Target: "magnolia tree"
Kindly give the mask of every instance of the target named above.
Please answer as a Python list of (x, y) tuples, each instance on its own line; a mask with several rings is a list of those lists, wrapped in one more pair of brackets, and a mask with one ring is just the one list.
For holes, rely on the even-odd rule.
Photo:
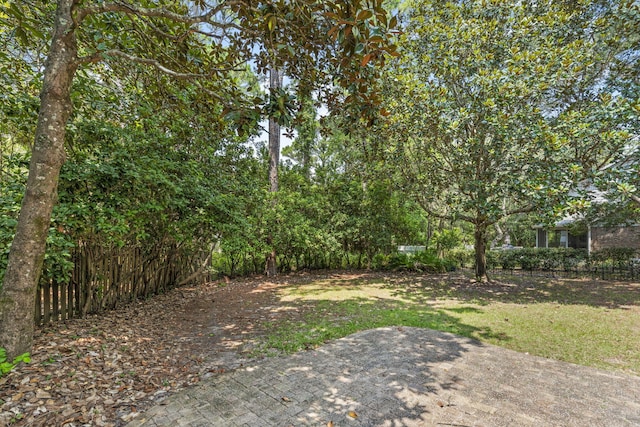
[(400, 43), (403, 54), (390, 68), (384, 80), (390, 116), (381, 133), (388, 137), (383, 149), (386, 163), (406, 189), (432, 217), (465, 221), (474, 226), (476, 277), (486, 279), (486, 248), (491, 227), (504, 218), (517, 213), (530, 212), (561, 213), (561, 203), (572, 188), (591, 171), (602, 168), (626, 143), (628, 132), (613, 123), (618, 114), (630, 110), (629, 102), (607, 85), (612, 55), (618, 47), (606, 37), (615, 21), (615, 10), (592, 5), (588, 2), (573, 3), (478, 1), (473, 0), (445, 3), (418, 0), (409, 3), (406, 30)]

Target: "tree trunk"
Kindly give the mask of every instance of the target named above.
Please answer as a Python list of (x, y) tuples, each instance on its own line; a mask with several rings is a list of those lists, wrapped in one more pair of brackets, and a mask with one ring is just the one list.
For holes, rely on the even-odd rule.
[(316, 119), (316, 109), (313, 102), (312, 94), (308, 91), (304, 91), (301, 95), (302, 101), (302, 107), (303, 117), (305, 121), (300, 127), (298, 131), (297, 140), (301, 141), (301, 157), (303, 173), (308, 182), (311, 178), (311, 171), (312, 151), (315, 144), (317, 130)]
[(475, 267), (475, 276), (480, 281), (487, 281), (486, 249), (487, 243), (487, 229), (486, 225), (480, 224), (476, 224), (474, 233)]
[[(279, 184), (278, 179), (278, 169), (280, 153), (280, 126), (274, 117), (269, 117), (269, 184), (270, 184), (269, 191), (272, 193), (277, 193)], [(267, 276), (273, 277), (277, 275), (277, 255), (273, 245), (273, 237), (271, 232), (268, 237), (268, 245), (272, 247), (272, 251), (268, 254), (265, 268)], [(276, 68), (272, 67), (270, 70), (270, 88), (274, 94), (282, 85), (282, 78)], [(275, 197), (273, 203), (277, 203)], [(276, 224), (271, 224), (272, 228)]]
[(12, 243), (0, 296), (0, 346), (5, 348), (10, 359), (19, 354), (31, 351), (34, 329), (35, 296), (44, 258), (46, 240), (49, 228), (52, 210), (56, 200), (59, 173), (65, 159), (64, 148), (66, 125), (72, 110), (70, 90), (76, 67), (77, 47), (72, 18), (72, 9), (76, 0), (58, 0), (54, 34), (45, 66), (43, 86), (40, 97), (41, 101), (26, 190), (22, 203), (15, 236)]

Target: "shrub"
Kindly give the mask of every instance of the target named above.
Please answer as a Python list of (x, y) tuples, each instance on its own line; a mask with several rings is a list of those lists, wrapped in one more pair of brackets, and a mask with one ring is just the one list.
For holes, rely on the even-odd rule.
[[(500, 261), (502, 252), (500, 251), (490, 250), (486, 252), (486, 263), (487, 269), (494, 269), (501, 264)], [(472, 265), (475, 265), (475, 258), (471, 258), (473, 259)]]
[(457, 247), (461, 244), (463, 239), (462, 232), (459, 228), (454, 228), (452, 229), (445, 229), (440, 231), (436, 231), (433, 236), (432, 240), (435, 245), (439, 254), (446, 254), (453, 249)]
[(372, 258), (371, 267), (376, 270), (385, 270), (389, 269), (389, 255), (386, 255), (382, 253), (378, 253)]
[(561, 252), (560, 260), (562, 268), (566, 271), (570, 271), (576, 269), (582, 265), (586, 264), (588, 260), (588, 253), (587, 249), (578, 249), (568, 248)]
[(387, 265), (388, 269), (394, 270), (403, 269), (411, 269), (411, 256), (407, 254), (403, 253), (395, 253), (388, 256), (388, 260)]
[(424, 271), (432, 273), (441, 273), (447, 271), (446, 265), (442, 259), (437, 256), (435, 252), (427, 250), (429, 251), (418, 252), (414, 256), (413, 269), (420, 271)]
[(448, 260), (454, 263), (456, 267), (464, 268), (473, 266), (475, 261), (474, 260), (474, 251), (469, 249), (455, 249), (450, 251), (447, 257)]
[(633, 248), (606, 248), (592, 253), (591, 262), (597, 264), (603, 264), (609, 266), (620, 267), (627, 266), (632, 258), (636, 257), (638, 253), (638, 250)]
[(442, 258), (438, 257), (435, 251), (428, 250), (412, 254), (398, 253), (394, 253), (389, 255), (381, 253), (376, 254), (372, 259), (372, 268), (378, 270), (406, 270), (433, 273), (442, 273), (448, 271), (454, 271), (458, 265), (458, 260), (450, 258)]
[(517, 250), (504, 250), (496, 252), (499, 254), (499, 262), (502, 268), (506, 270), (512, 270), (519, 264), (520, 256), (520, 252)]

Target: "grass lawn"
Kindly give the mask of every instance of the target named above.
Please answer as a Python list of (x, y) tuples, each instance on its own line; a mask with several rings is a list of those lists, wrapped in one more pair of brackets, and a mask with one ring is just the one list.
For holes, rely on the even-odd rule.
[(354, 273), (297, 281), (279, 289), (279, 297), (284, 309), (296, 310), (303, 314), (295, 320), (273, 322), (270, 326), (271, 333), (256, 346), (255, 354), (291, 352), (314, 347), (328, 340), (339, 338), (360, 330), (397, 325), (424, 327), (458, 334), (521, 352), (579, 364), (640, 375), (640, 284), (634, 283), (544, 278), (506, 275), (494, 278), (494, 282), (489, 284), (476, 283), (463, 273), (443, 275), (383, 274), (362, 274)]

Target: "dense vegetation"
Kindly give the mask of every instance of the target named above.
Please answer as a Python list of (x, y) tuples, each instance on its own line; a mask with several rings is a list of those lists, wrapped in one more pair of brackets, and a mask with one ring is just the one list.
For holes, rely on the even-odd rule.
[[(74, 247), (88, 242), (106, 247), (175, 245), (187, 251), (212, 251), (214, 273), (233, 275), (264, 272), (266, 259), (275, 252), (280, 269), (416, 266), (424, 270), (443, 271), (459, 266), (463, 247), (473, 245), (477, 278), (486, 278), (488, 248), (509, 234), (514, 244), (531, 245), (533, 224), (580, 212), (592, 221), (612, 213), (589, 199), (589, 184), (599, 186), (626, 220), (637, 218), (639, 107), (638, 64), (640, 6), (628, 1), (523, 3), (468, 1), (443, 5), (428, 0), (387, 3), (394, 13), (385, 12), (382, 1), (270, 2), (224, 10), (224, 2), (145, 2), (138, 4), (60, 1), (56, 23), (54, 6), (34, 2), (0, 2), (0, 93), (0, 279), (6, 272), (3, 291), (17, 284), (16, 267), (9, 268), (11, 249), (34, 262), (24, 268), (41, 281), (69, 279)], [(262, 140), (266, 118), (289, 129), (292, 142), (283, 152), (276, 193), (269, 181), (273, 149)], [(281, 70), (289, 79), (284, 88), (264, 89), (268, 70)], [(51, 205), (50, 222), (47, 215), (19, 218), (21, 206)], [(393, 254), (397, 245), (427, 245), (429, 250), (412, 258)], [(17, 249), (37, 238), (46, 241), (46, 254)], [(51, 39), (75, 50), (47, 52)], [(37, 177), (53, 160), (60, 173)], [(46, 115), (59, 99), (63, 116)], [(499, 263), (507, 269), (516, 264), (506, 256)], [(62, 32), (65, 12), (74, 24)], [(19, 292), (32, 293), (33, 286), (24, 282)], [(36, 185), (51, 180), (46, 192)], [(317, 113), (329, 109), (322, 121)]]

